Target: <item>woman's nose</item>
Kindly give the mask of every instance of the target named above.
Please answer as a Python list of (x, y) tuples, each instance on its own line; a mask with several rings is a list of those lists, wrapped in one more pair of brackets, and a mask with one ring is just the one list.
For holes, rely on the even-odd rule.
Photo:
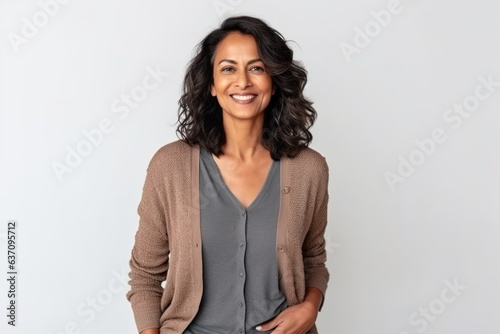
[(238, 74), (236, 81), (236, 85), (240, 88), (245, 88), (252, 85), (251, 84), (250, 78), (247, 72), (248, 71), (240, 71)]

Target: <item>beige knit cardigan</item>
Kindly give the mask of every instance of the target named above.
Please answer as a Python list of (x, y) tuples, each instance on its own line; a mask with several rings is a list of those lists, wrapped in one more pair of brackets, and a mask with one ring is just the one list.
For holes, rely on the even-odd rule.
[[(203, 293), (202, 270), (202, 254), (200, 224), (200, 205), (210, 205), (210, 195), (199, 189), (199, 146), (190, 146), (179, 140), (161, 147), (154, 155), (149, 164), (138, 212), (140, 218), (130, 261), (130, 289), (127, 293), (127, 298), (131, 303), (138, 331), (150, 328), (160, 328), (160, 334), (181, 334), (196, 315)], [(314, 286), (320, 289), (325, 297), (329, 274), (325, 265), (326, 257), (324, 233), (327, 223), (328, 189), (328, 167), (324, 157), (312, 149), (306, 148), (293, 158), (282, 157), (280, 165), (281, 173), (280, 211), (278, 225), (276, 254), (278, 261), (280, 287), (290, 307), (304, 300), (306, 287)], [(318, 331), (314, 325), (308, 333), (314, 334)]]

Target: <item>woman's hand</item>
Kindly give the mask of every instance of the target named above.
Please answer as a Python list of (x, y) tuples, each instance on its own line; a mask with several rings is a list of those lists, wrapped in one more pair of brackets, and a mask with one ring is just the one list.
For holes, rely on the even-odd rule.
[(139, 333), (141, 334), (159, 334), (159, 329), (157, 328), (150, 328), (145, 330), (144, 330)]
[(287, 308), (270, 321), (260, 325), (256, 329), (260, 331), (268, 331), (274, 329), (271, 334), (305, 334), (315, 323), (318, 313), (318, 308), (313, 302), (306, 300), (304, 302)]
[(271, 320), (256, 327), (256, 329), (260, 331), (268, 331), (274, 329), (271, 334), (305, 334), (314, 325), (321, 305), (323, 300), (323, 295), (320, 289), (312, 286), (306, 288), (306, 294), (303, 302), (287, 308)]

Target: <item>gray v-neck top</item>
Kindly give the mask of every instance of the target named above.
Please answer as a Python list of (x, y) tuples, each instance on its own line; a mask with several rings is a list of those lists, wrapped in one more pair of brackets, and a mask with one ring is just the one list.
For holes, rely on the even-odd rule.
[(253, 202), (245, 209), (226, 185), (212, 156), (208, 151), (202, 148), (200, 152), (200, 207), (203, 269), (203, 294), (198, 313), (183, 334), (214, 334), (271, 333), (254, 330), (256, 326), (274, 317), (287, 307), (286, 299), (279, 289), (279, 282), (276, 249), (276, 238), (280, 199), (280, 161), (273, 161), (263, 187)]

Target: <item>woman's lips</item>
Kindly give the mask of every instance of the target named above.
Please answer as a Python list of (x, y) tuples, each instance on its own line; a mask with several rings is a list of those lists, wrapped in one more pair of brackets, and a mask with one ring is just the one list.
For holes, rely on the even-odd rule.
[(234, 94), (230, 95), (232, 99), (238, 103), (242, 104), (246, 104), (250, 103), (255, 99), (257, 95), (255, 94)]

